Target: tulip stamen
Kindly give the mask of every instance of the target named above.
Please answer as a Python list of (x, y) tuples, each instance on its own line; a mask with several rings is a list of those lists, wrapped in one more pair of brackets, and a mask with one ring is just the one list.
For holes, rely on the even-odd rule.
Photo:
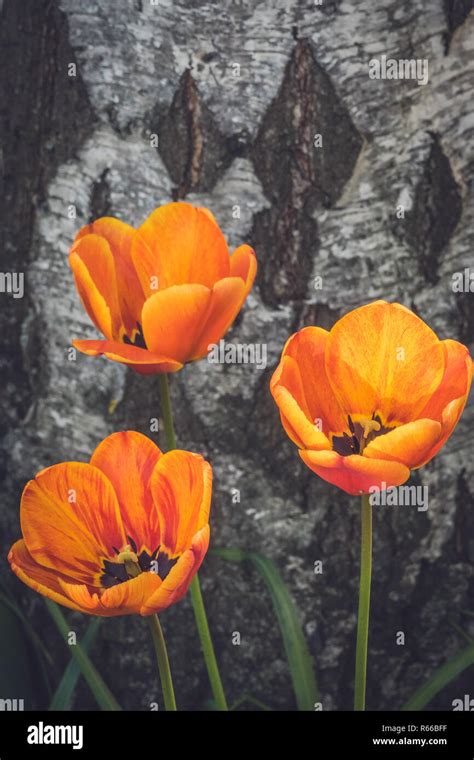
[(127, 536), (129, 543), (120, 550), (112, 547), (118, 557), (113, 561), (104, 559), (101, 583), (106, 588), (130, 580), (145, 572), (155, 572), (163, 581), (180, 557), (171, 558), (166, 551), (162, 550), (160, 544), (151, 554), (144, 549), (138, 554), (137, 544), (131, 537)]
[(344, 431), (340, 434), (332, 436), (333, 449), (342, 456), (361, 455), (365, 447), (375, 438), (379, 435), (387, 433), (392, 429), (384, 426), (379, 416), (374, 412), (371, 418), (362, 417), (355, 422), (349, 414), (347, 420), (349, 431)]

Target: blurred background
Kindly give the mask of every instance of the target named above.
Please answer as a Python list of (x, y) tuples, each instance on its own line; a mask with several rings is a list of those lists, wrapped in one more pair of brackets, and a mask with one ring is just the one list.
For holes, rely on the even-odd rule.
[[(1, 293), (0, 508), (0, 698), (25, 698), (25, 709), (46, 708), (70, 657), (40, 598), (11, 575), (5, 556), (18, 535), (21, 487), (41, 468), (65, 460), (87, 460), (99, 441), (114, 430), (133, 428), (159, 439), (149, 426), (160, 414), (157, 378), (140, 378), (124, 367), (81, 355), (68, 360), (71, 339), (97, 336), (78, 299), (66, 258), (77, 229), (101, 215), (112, 215), (138, 226), (157, 205), (179, 198), (210, 207), (232, 246), (245, 242), (254, 245), (259, 263), (258, 281), (227, 340), (267, 345), (269, 366), (189, 364), (171, 383), (179, 446), (201, 452), (214, 464), (215, 486), (211, 519), (213, 545), (253, 549), (273, 559), (293, 596), (314, 662), (324, 710), (352, 709), (359, 550), (359, 502), (320, 480), (304, 466), (282, 428), (267, 386), (287, 336), (305, 324), (329, 327), (349, 309), (378, 298), (402, 302), (418, 313), (440, 335), (472, 345), (474, 335), (473, 293), (453, 291), (453, 274), (473, 267), (473, 17), (463, 0), (300, 1), (92, 0), (4, 0), (0, 3), (1, 271), (25, 273), (24, 298)], [(442, 453), (409, 482), (430, 488), (427, 512), (411, 507), (379, 507), (374, 514), (374, 557), (367, 709), (398, 709), (420, 685), (474, 635), (473, 409), (471, 404)], [(200, 574), (222, 675), (231, 704), (248, 694), (273, 709), (296, 709), (287, 661), (268, 590), (255, 568), (208, 556)], [(89, 653), (123, 707), (144, 711), (161, 698), (147, 625), (141, 618), (122, 617), (103, 621)], [(188, 598), (162, 615), (180, 708), (205, 709), (211, 695), (198, 644), (190, 602)], [(369, 60), (381, 57), (428, 60), (430, 81), (370, 79)], [(465, 670), (430, 703), (430, 709), (448, 709), (472, 687), (472, 674)], [(87, 687), (81, 681), (72, 702), (75, 709), (98, 709)], [(66, 610), (71, 630), (82, 636), (89, 621)], [(397, 633), (405, 632), (405, 645), (397, 645)]]

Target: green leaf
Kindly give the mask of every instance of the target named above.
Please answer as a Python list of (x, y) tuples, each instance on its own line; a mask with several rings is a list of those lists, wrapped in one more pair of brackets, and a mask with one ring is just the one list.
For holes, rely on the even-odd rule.
[(265, 582), (272, 598), (273, 606), (278, 620), (293, 684), (294, 691), (299, 711), (313, 711), (315, 703), (319, 701), (319, 694), (314, 674), (313, 661), (308, 649), (307, 644), (296, 609), (287, 587), (273, 562), (262, 555), (254, 552), (249, 552), (238, 549), (217, 548), (210, 550), (212, 554), (231, 562), (238, 562), (249, 561), (259, 571)]
[[(122, 709), (100, 675), (84, 650), (79, 644), (70, 647), (70, 652), (76, 661), (80, 669), (82, 674), (101, 709), (108, 711), (119, 711)], [(44, 601), (64, 641), (67, 642), (70, 628), (59, 606), (54, 602), (45, 597)]]
[[(73, 659), (71, 659), (56, 690), (49, 707), (49, 710), (67, 711), (71, 709), (73, 695), (79, 679), (81, 675), (81, 670), (77, 661)], [(97, 617), (90, 622), (83, 639), (81, 645), (85, 653), (89, 652), (94, 642), (102, 622), (101, 618)]]
[(474, 664), (474, 643), (462, 650), (438, 669), (435, 672), (432, 676), (405, 704), (401, 709), (404, 711), (415, 710), (413, 711), (421, 710), (449, 683), (468, 667)]

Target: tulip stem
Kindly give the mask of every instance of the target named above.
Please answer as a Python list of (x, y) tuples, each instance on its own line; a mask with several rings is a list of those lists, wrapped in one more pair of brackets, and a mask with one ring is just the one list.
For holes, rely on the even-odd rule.
[(172, 407), (170, 398), (168, 376), (164, 373), (159, 375), (159, 380), (161, 404), (161, 409), (163, 416), (167, 449), (170, 450), (177, 449), (175, 432), (174, 428)]
[(361, 498), (361, 552), (359, 598), (357, 633), (356, 654), (355, 681), (354, 711), (365, 711), (367, 658), (369, 623), (371, 578), (372, 566), (372, 508), (368, 495), (364, 494)]
[(166, 711), (177, 711), (173, 685), (169, 662), (165, 640), (158, 615), (152, 614), (149, 618), (151, 632), (155, 650), (160, 677), (165, 707)]
[[(197, 627), (208, 675), (217, 709), (226, 712), (228, 708), (211, 636), (200, 585), (198, 574), (196, 573), (190, 585), (191, 598)], [(176, 449), (176, 438), (174, 429), (172, 408), (167, 374), (163, 373), (159, 375), (161, 406), (163, 416), (166, 440), (168, 450)]]

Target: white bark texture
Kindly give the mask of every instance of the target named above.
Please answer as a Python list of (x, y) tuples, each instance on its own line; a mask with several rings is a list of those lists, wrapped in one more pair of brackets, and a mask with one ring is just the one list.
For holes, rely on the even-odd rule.
[[(130, 428), (150, 434), (150, 419), (160, 416), (157, 377), (141, 378), (115, 364), (82, 356), (67, 360), (71, 339), (97, 335), (78, 299), (67, 262), (67, 251), (79, 226), (101, 215), (114, 215), (137, 226), (157, 205), (179, 198), (211, 207), (231, 244), (253, 243), (259, 264), (258, 282), (227, 339), (268, 345), (268, 367), (195, 363), (173, 378), (172, 391), (179, 445), (208, 456), (216, 474), (211, 526), (213, 545), (255, 548), (275, 560), (297, 604), (316, 668), (324, 709), (350, 709), (352, 700), (359, 548), (359, 504), (307, 471), (282, 429), (267, 385), (287, 336), (306, 323), (329, 327), (350, 308), (377, 298), (401, 301), (418, 312), (440, 336), (473, 343), (472, 293), (453, 293), (452, 274), (473, 265), (474, 102), (472, 98), (474, 20), (467, 2), (432, 0), (331, 0), (206, 2), (185, 0), (4, 0), (1, 10), (0, 49), (2, 164), (2, 272), (25, 272), (25, 297), (17, 300), (1, 293), (2, 356), (0, 469), (3, 482), (0, 517), (2, 557), (18, 535), (21, 486), (41, 468), (63, 460), (87, 460), (97, 443), (111, 431)], [(368, 709), (395, 709), (463, 643), (451, 622), (470, 630), (464, 610), (474, 611), (473, 410), (470, 405), (444, 451), (411, 479), (414, 484), (429, 485), (429, 511), (401, 507), (376, 510), (368, 691)], [(278, 709), (295, 707), (281, 639), (265, 586), (251, 570), (209, 557), (202, 570), (205, 599), (230, 702), (247, 692)], [(126, 708), (145, 710), (161, 699), (146, 627), (141, 619), (119, 618), (105, 621), (94, 655), (106, 680)], [(188, 598), (162, 616), (181, 708), (200, 709), (210, 695)], [(369, 78), (369, 60), (380, 57), (429, 60), (429, 83)], [(1, 572), (38, 628), (50, 630), (39, 598), (11, 577), (4, 561)], [(449, 710), (453, 699), (468, 691), (468, 674), (446, 688), (430, 707)], [(95, 707), (85, 687), (78, 692), (76, 707)], [(76, 630), (84, 630), (83, 617), (71, 615)], [(314, 561), (323, 561), (323, 574), (314, 575)], [(398, 631), (405, 632), (405, 646), (395, 644)], [(231, 643), (234, 631), (241, 632), (241, 646)], [(232, 503), (232, 489), (240, 489), (240, 503)], [(405, 219), (396, 216), (399, 204), (406, 208)], [(322, 149), (314, 145), (315, 134), (322, 135)], [(158, 149), (151, 146), (150, 136), (158, 135)]]

